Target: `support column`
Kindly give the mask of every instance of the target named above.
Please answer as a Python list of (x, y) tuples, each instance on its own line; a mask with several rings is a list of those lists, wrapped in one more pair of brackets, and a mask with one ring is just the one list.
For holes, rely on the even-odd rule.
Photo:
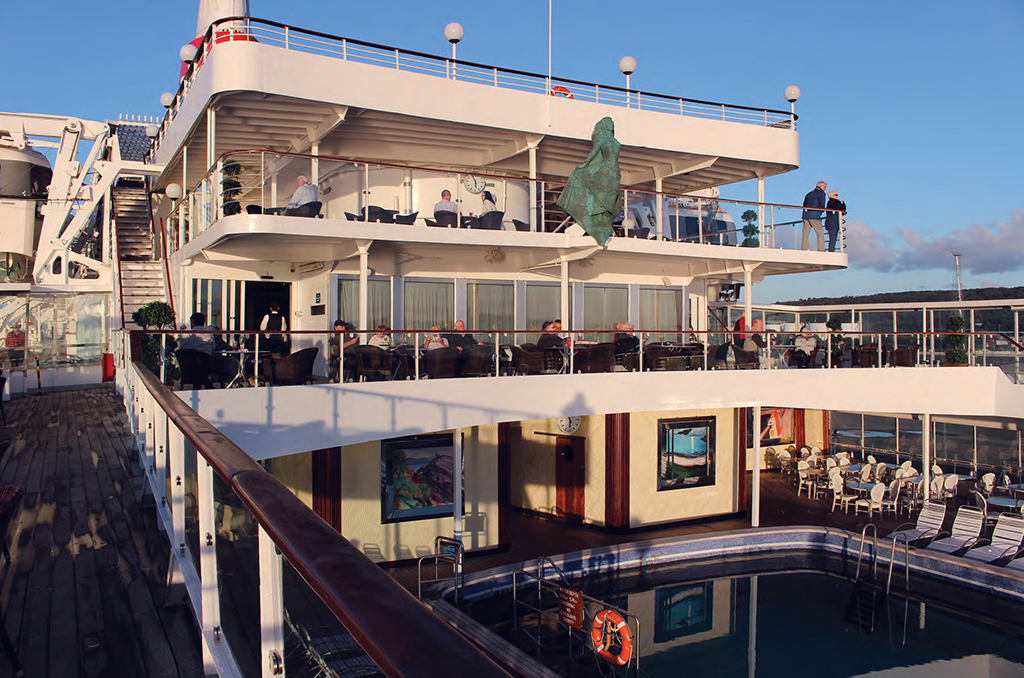
[(537, 150), (536, 145), (531, 144), (528, 149), (529, 165), (529, 218), (530, 230), (534, 232), (538, 231), (537, 208)]
[(747, 446), (747, 408), (737, 408), (735, 412), (736, 444), (737, 449), (735, 477), (736, 487), (736, 511), (743, 511), (748, 509), (748, 502), (746, 470)]
[(922, 471), (924, 487), (923, 492), (924, 501), (928, 501), (930, 497), (931, 469), (932, 465), (931, 454), (931, 415), (925, 412), (922, 416)]
[(657, 194), (656, 213), (656, 227), (657, 231), (656, 236), (656, 240), (664, 240), (664, 223), (663, 218), (664, 208), (664, 196), (662, 195), (663, 187), (663, 179), (657, 178), (655, 181), (655, 189)]
[(318, 142), (314, 142), (311, 146), (311, 153), (313, 157), (311, 158), (310, 183), (315, 186), (319, 186), (319, 146)]
[(758, 176), (757, 181), (757, 199), (759, 204), (757, 209), (758, 217), (758, 228), (760, 247), (768, 247), (765, 240), (764, 221), (765, 184), (763, 176)]
[(498, 541), (499, 545), (511, 544), (511, 533), (508, 521), (508, 515), (510, 507), (510, 478), (511, 456), (511, 423), (502, 421), (498, 425), (497, 466), (497, 484)]
[[(364, 331), (368, 329), (368, 277), (369, 273), (368, 260), (368, 251), (371, 243), (366, 241), (360, 241), (356, 243), (359, 251), (359, 297), (358, 302), (359, 314), (358, 329)], [(360, 334), (359, 344), (366, 344), (368, 340), (368, 335)]]
[(627, 529), (630, 525), (630, 413), (605, 414), (605, 526), (611, 528)]
[(453, 535), (454, 539), (461, 541), (463, 533), (463, 514), (462, 510), (463, 498), (463, 475), (461, 471), (463, 467), (463, 428), (456, 428), (454, 431), (454, 457), (453, 462), (454, 491), (453, 495), (454, 523)]
[(758, 404), (753, 407), (752, 425), (753, 455), (752, 498), (751, 521), (751, 527), (759, 527), (760, 515), (760, 493), (761, 437), (760, 433), (761, 411), (761, 406)]
[(560, 263), (560, 317), (564, 331), (568, 331), (572, 329), (570, 325), (569, 300), (569, 291), (568, 260), (562, 259)]
[(752, 327), (753, 322), (752, 315), (752, 277), (750, 269), (746, 269), (743, 274), (744, 286), (744, 304), (745, 330), (748, 334)]

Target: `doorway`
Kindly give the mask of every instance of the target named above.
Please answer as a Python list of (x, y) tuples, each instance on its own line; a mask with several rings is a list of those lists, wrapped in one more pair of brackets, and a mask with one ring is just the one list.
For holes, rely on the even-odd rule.
[(558, 515), (569, 522), (582, 523), (584, 518), (585, 503), (585, 439), (578, 437), (557, 437), (556, 442), (556, 506)]
[[(280, 314), (287, 320), (291, 319), (290, 310), (290, 282), (246, 281), (245, 286), (245, 300), (243, 328), (248, 331), (258, 330), (263, 317), (267, 314), (272, 303), (278, 303), (280, 310)], [(293, 329), (290, 322), (288, 329)]]

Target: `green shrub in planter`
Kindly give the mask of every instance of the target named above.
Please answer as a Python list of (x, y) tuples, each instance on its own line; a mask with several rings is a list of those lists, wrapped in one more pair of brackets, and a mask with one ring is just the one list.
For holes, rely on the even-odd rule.
[(966, 345), (966, 336), (960, 333), (967, 327), (967, 320), (961, 315), (953, 315), (948, 318), (946, 324), (946, 331), (952, 333), (945, 336), (945, 363), (952, 365), (964, 365), (968, 364), (969, 357), (965, 347)]
[[(153, 301), (133, 312), (132, 321), (144, 330), (151, 328), (162, 329), (174, 329), (175, 323), (175, 314), (171, 306), (165, 302), (159, 301)], [(160, 360), (161, 336), (143, 335), (142, 340), (142, 363), (158, 377), (160, 373)], [(165, 382), (170, 383), (180, 378), (180, 371), (173, 359), (173, 352), (177, 346), (177, 342), (173, 336), (168, 335), (165, 340), (166, 344), (167, 356), (164, 372)]]

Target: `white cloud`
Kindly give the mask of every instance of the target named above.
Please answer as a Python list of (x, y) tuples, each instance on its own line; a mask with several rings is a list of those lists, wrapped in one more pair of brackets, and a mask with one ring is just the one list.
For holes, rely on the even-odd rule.
[(852, 268), (870, 269), (885, 272), (902, 272), (953, 268), (952, 252), (960, 252), (962, 270), (977, 275), (1009, 272), (1024, 269), (1024, 211), (1014, 210), (1007, 221), (983, 226), (975, 224), (930, 238), (908, 228), (901, 230), (898, 237), (890, 237), (861, 222), (851, 221), (847, 223), (846, 244)]

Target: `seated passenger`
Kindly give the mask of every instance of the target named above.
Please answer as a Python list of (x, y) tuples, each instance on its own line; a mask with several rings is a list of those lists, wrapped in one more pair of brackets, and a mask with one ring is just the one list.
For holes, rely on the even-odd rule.
[(423, 347), (426, 350), (433, 350), (441, 348), (447, 348), (449, 345), (447, 340), (439, 334), (440, 328), (437, 324), (431, 328), (433, 332), (426, 335)]
[(639, 347), (639, 339), (634, 333), (634, 328), (633, 324), (625, 322), (620, 322), (616, 324), (617, 333), (614, 336), (613, 342), (616, 344), (616, 353), (629, 353), (636, 352)]
[(482, 201), (481, 216), (488, 213), (496, 210), (495, 200), (491, 192), (486, 190), (482, 192), (481, 197)]
[(458, 212), (458, 205), (451, 200), (451, 192), (446, 189), (441, 192), (441, 200), (434, 205), (433, 212), (436, 218), (439, 213), (449, 213), (454, 214)]
[(562, 325), (560, 319), (556, 319), (545, 322), (542, 327), (543, 332), (537, 341), (536, 345), (541, 348), (566, 348), (566, 340), (557, 333), (562, 332)]
[[(178, 345), (178, 350), (193, 350), (201, 352), (209, 356), (213, 355), (215, 343), (212, 335), (204, 334), (195, 334), (194, 332), (179, 338)], [(192, 330), (197, 331), (206, 330), (205, 323), (205, 314), (197, 312), (190, 315), (190, 325)]]
[(339, 383), (342, 352), (346, 353), (344, 361), (346, 381), (353, 377), (355, 365), (354, 361), (348, 354), (349, 348), (356, 345), (358, 341), (358, 336), (353, 334), (346, 334), (355, 327), (341, 319), (336, 319), (333, 324), (333, 333), (328, 340), (329, 356), (329, 371), (328, 378), (333, 383)]
[(752, 325), (752, 329), (755, 333), (751, 334), (747, 334), (742, 346), (743, 351), (758, 351), (766, 347), (766, 342), (762, 335), (756, 332), (763, 332), (763, 321), (760, 319), (755, 319)]
[(812, 334), (808, 326), (804, 325), (800, 330), (801, 334), (796, 337), (794, 341), (793, 358), (796, 367), (801, 368), (813, 367), (812, 360), (812, 353), (817, 347), (817, 340)]
[(318, 187), (308, 182), (307, 176), (300, 174), (296, 180), (296, 189), (291, 198), (284, 208), (270, 208), (264, 211), (267, 214), (274, 214), (289, 215), (301, 206), (318, 200)]
[(390, 332), (389, 333), (390, 328), (383, 324), (377, 326), (377, 331), (368, 341), (368, 345), (377, 347), (386, 350), (393, 348), (393, 341)]
[(454, 327), (455, 332), (444, 334), (443, 337), (448, 343), (448, 345), (458, 348), (460, 351), (466, 348), (483, 344), (478, 342), (473, 335), (465, 332), (465, 323), (460, 320), (455, 322)]

